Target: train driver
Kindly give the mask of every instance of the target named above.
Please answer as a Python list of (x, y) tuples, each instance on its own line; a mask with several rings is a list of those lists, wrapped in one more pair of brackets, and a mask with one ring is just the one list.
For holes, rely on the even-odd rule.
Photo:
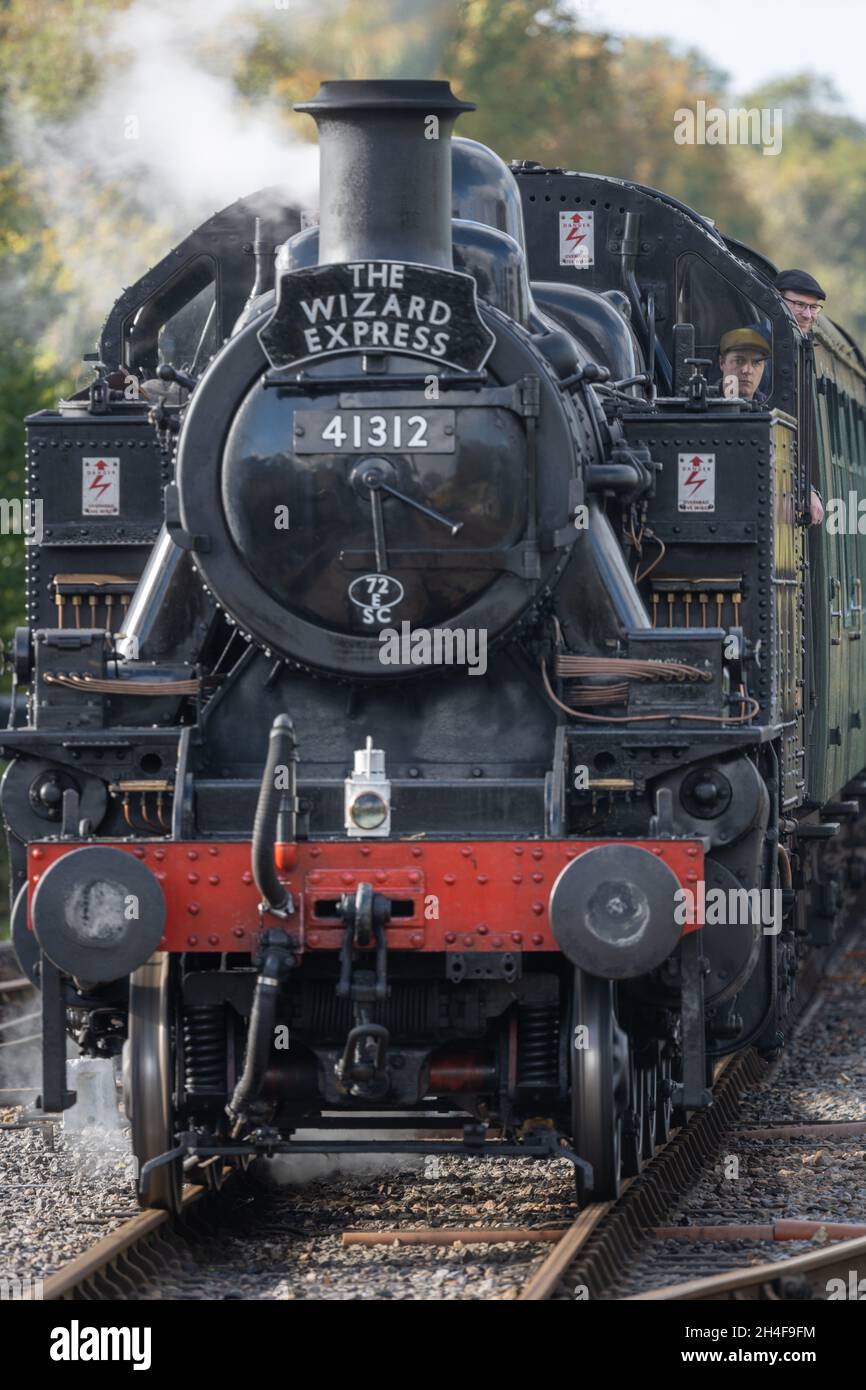
[[(771, 349), (766, 339), (754, 329), (746, 327), (732, 330), (722, 335), (719, 345), (719, 360), (721, 371), (721, 385), (723, 392), (728, 384), (733, 385), (731, 378), (736, 380), (736, 394), (761, 406), (767, 398), (759, 387)], [(810, 525), (817, 525), (823, 520), (824, 507), (818, 490), (812, 487), (810, 497)]]
[[(745, 327), (732, 330), (722, 335), (719, 345), (719, 362), (721, 370), (721, 384), (724, 394), (735, 394), (742, 398), (762, 405), (768, 397), (758, 389), (767, 363), (771, 355), (771, 349), (765, 338), (753, 328)], [(732, 388), (731, 378), (736, 379), (736, 391), (727, 388)]]

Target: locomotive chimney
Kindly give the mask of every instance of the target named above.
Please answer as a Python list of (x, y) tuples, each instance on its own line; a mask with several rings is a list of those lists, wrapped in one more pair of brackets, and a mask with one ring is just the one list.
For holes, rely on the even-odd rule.
[(341, 81), (325, 81), (312, 101), (296, 104), (294, 109), (311, 114), (318, 124), (320, 149), (320, 207), (319, 264), (381, 259), (412, 262), (452, 269), (452, 217), (451, 136), (457, 115), (476, 108), (455, 98), (447, 81), (413, 80)]

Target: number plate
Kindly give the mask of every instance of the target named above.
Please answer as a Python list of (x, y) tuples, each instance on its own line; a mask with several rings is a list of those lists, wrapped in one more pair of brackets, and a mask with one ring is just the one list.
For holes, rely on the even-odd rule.
[(369, 453), (376, 450), (385, 453), (449, 453), (455, 451), (455, 410), (438, 408), (430, 410), (297, 410), (294, 417), (294, 451), (299, 454), (342, 453)]

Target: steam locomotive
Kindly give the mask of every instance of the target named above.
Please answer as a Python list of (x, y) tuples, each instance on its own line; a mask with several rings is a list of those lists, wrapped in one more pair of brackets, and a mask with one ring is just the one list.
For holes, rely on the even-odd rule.
[[(321, 162), (320, 209), (312, 221), (279, 189), (266, 189), (214, 215), (120, 297), (104, 325), (90, 387), (27, 420), (27, 495), (44, 506), (42, 534), (27, 546), (27, 625), (15, 632), (2, 799), (12, 873), (13, 936), (22, 965), (43, 990), (43, 1107), (67, 1107), (66, 1034), (87, 1054), (121, 1057), (142, 1204), (177, 1208), (184, 1173), (206, 1177), (252, 1155), (377, 1148), (570, 1159), (580, 1199), (611, 1199), (686, 1113), (708, 1106), (715, 1060), (749, 1045), (778, 1049), (805, 954), (832, 941), (860, 868), (854, 840), (866, 787), (861, 534), (807, 529), (810, 485), (843, 498), (866, 462), (866, 361), (850, 337), (829, 322), (804, 340), (772, 284), (773, 266), (673, 198), (631, 182), (502, 160), (452, 129), (465, 104), (439, 81), (332, 81), (298, 109), (317, 121)], [(772, 346), (763, 404), (726, 394), (711, 380), (720, 335), (754, 325)], [(428, 1139), (358, 1141), (351, 1130), (403, 1128)]]

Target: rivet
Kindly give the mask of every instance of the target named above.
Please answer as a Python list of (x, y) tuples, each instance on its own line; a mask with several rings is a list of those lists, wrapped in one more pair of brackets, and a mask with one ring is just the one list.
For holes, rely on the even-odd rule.
[(193, 934), (187, 937), (187, 944), (194, 947), (198, 945), (199, 939), (197, 935)]
[(310, 853), (311, 857), (319, 857), (321, 853), (321, 849), (318, 847), (314, 847), (310, 849)]
[(688, 870), (685, 876), (688, 881), (693, 882), (697, 882), (697, 873), (693, 870)]
[(422, 857), (423, 851), (420, 847), (413, 847), (411, 851), (412, 856), (416, 858)]
[(652, 851), (656, 856), (660, 856), (663, 854), (663, 850), (661, 847), (655, 846)]
[(423, 945), (423, 935), (419, 933), (413, 933), (410, 938), (411, 944), (415, 946), (419, 946)]
[(309, 935), (307, 939), (309, 945), (314, 946), (319, 945), (320, 938), (318, 933), (314, 933)]
[(482, 885), (486, 884), (488, 881), (488, 876), (480, 873), (477, 877), (477, 882)]
[(538, 860), (542, 859), (544, 855), (543, 849), (538, 848), (531, 850), (532, 858)]
[(470, 857), (472, 854), (472, 848), (469, 846), (465, 846), (461, 848), (461, 855), (464, 857)]
[(523, 874), (512, 874), (512, 882), (516, 884), (520, 884), (523, 880)]
[(165, 850), (161, 848), (156, 848), (154, 851), (154, 858), (159, 861), (165, 860), (166, 855)]
[(192, 902), (187, 905), (187, 910), (190, 915), (197, 915), (200, 910), (200, 906), (197, 902)]
[(445, 932), (445, 938), (446, 943), (453, 944), (456, 940), (456, 935), (453, 931)]
[(688, 857), (696, 857), (698, 853), (697, 847), (692, 846), (687, 849), (687, 853)]
[(456, 875), (449, 873), (443, 876), (443, 881), (449, 885), (453, 885), (456, 881)]
[(514, 846), (513, 849), (513, 853), (517, 856), (522, 856), (524, 852), (523, 846)]
[(341, 882), (347, 885), (351, 885), (354, 881), (354, 874), (347, 872), (343, 872), (340, 876)]
[(545, 910), (545, 905), (542, 903), (537, 901), (532, 903), (532, 912), (536, 915), (542, 915)]
[(532, 943), (537, 946), (543, 945), (544, 938), (541, 934), (535, 933), (532, 938)]
[(208, 880), (211, 885), (216, 885), (220, 883), (220, 876), (216, 874), (210, 874)]
[(523, 937), (521, 932), (512, 932), (511, 937), (512, 941), (518, 944), (522, 942)]
[(219, 850), (217, 846), (211, 845), (208, 850), (208, 853), (212, 856), (216, 857), (219, 853)]
[(498, 936), (491, 938), (491, 944), (494, 948), (498, 949), (502, 947), (503, 943), (503, 939)]
[(485, 923), (480, 923), (476, 928), (477, 934), (484, 936), (489, 934), (489, 926)]
[(198, 851), (194, 850), (187, 850), (187, 858), (192, 861), (197, 860), (199, 856)]
[(187, 881), (193, 885), (199, 881), (199, 875), (191, 871), (187, 876)]
[(376, 882), (380, 884), (384, 884), (387, 880), (388, 876), (386, 872), (382, 871), (377, 871), (374, 877)]
[(536, 883), (541, 883), (544, 879), (544, 875), (539, 872), (534, 872), (531, 876), (532, 880)]
[(369, 857), (371, 854), (371, 848), (368, 846), (361, 846), (361, 853), (362, 857)]
[(41, 848), (37, 847), (32, 850), (32, 857), (37, 860), (41, 860), (44, 856), (44, 852)]
[(146, 854), (146, 850), (141, 847), (136, 847), (133, 851), (134, 856), (140, 859), (144, 858)]
[(410, 872), (409, 877), (409, 882), (416, 884), (421, 881), (421, 875), (417, 872)]
[(566, 849), (566, 859), (573, 860), (577, 855), (577, 850), (573, 849)]
[(208, 937), (208, 943), (213, 946), (219, 945), (220, 939), (217, 934), (210, 934)]
[(245, 870), (241, 877), (242, 882), (248, 885), (252, 883), (253, 880), (251, 871)]
[(232, 929), (232, 934), (237, 938), (242, 938), (245, 933), (243, 928), (237, 926)]
[(469, 947), (473, 947), (473, 937), (470, 935), (466, 935), (463, 939), (465, 946)]

